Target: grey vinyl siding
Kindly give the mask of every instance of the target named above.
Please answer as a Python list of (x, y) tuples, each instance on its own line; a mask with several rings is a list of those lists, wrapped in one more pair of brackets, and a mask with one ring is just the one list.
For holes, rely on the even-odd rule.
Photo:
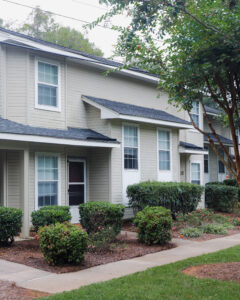
[(175, 129), (173, 129), (172, 132), (172, 171), (173, 181), (179, 182), (180, 180), (180, 154), (178, 148), (179, 150), (179, 131)]
[(4, 194), (3, 190), (4, 186), (4, 164), (5, 156), (5, 152), (1, 151), (0, 152), (0, 206), (3, 206), (4, 204)]
[(4, 117), (5, 115), (5, 105), (6, 87), (6, 54), (5, 47), (2, 45), (0, 45), (0, 116)]
[(23, 209), (23, 202), (21, 198), (22, 192), (22, 183), (21, 178), (22, 178), (21, 174), (22, 170), (21, 159), (21, 155), (20, 151), (8, 151), (7, 154), (7, 206), (10, 207), (18, 208)]

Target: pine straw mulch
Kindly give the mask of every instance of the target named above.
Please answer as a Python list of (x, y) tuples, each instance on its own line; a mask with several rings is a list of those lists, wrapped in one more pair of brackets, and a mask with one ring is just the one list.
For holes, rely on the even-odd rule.
[(14, 242), (14, 244), (10, 247), (0, 248), (0, 259), (5, 259), (5, 260), (22, 264), (39, 269), (55, 273), (64, 273), (73, 272), (108, 263), (132, 258), (142, 256), (148, 254), (170, 249), (176, 247), (176, 245), (172, 243), (169, 243), (163, 246), (157, 245), (149, 246), (139, 243), (135, 237), (131, 237), (126, 234), (122, 235), (118, 235), (117, 242), (112, 245), (110, 250), (106, 251), (98, 252), (86, 252), (85, 257), (83, 264), (79, 265), (49, 266), (44, 259), (39, 246), (39, 241), (34, 239)]
[(218, 263), (202, 265), (197, 266), (193, 266), (189, 268), (183, 270), (183, 273), (187, 275), (199, 278), (207, 278), (225, 281), (235, 281), (240, 282), (240, 262), (231, 262), (229, 263)]
[(0, 279), (0, 299), (3, 300), (26, 300), (35, 299), (41, 297), (49, 296), (50, 294), (45, 293), (28, 289), (17, 287), (15, 283), (7, 281), (1, 281)]

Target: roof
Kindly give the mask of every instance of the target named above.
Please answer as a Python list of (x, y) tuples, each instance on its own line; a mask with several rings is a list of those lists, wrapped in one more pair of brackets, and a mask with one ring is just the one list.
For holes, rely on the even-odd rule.
[(201, 151), (205, 152), (206, 150), (203, 148), (193, 144), (181, 141), (180, 141), (179, 145), (182, 147), (187, 148), (185, 149), (189, 149)]
[(66, 139), (73, 140), (96, 141), (108, 143), (109, 142), (114, 143), (118, 143), (116, 139), (112, 139), (97, 132), (90, 129), (86, 129), (74, 128), (69, 127), (67, 130), (52, 129), (48, 128), (35, 127), (18, 123), (7, 119), (0, 118), (0, 133), (6, 133), (24, 135), (32, 135), (36, 136), (49, 137)]
[(91, 96), (82, 96), (101, 106), (111, 110), (121, 115), (133, 116), (147, 118), (151, 119), (164, 121), (171, 122), (188, 125), (191, 125), (191, 123), (187, 121), (177, 117), (164, 111), (140, 106), (114, 101), (112, 101), (100, 98), (96, 98)]
[[(220, 140), (223, 144), (232, 145), (233, 145), (233, 144), (232, 140), (229, 139), (222, 136), (218, 134), (218, 136), (220, 139)], [(218, 143), (217, 139), (216, 138), (213, 134), (214, 133), (208, 133), (210, 137), (213, 141), (213, 142)], [(208, 138), (204, 135), (204, 142), (208, 142)]]
[[(69, 52), (70, 53), (79, 55), (84, 57), (90, 61), (96, 61), (104, 65), (105, 65), (117, 68), (125, 66), (122, 63), (102, 57), (86, 53), (86, 52), (74, 50), (54, 43), (42, 40), (43, 39), (36, 38), (17, 32), (4, 28), (0, 27), (0, 31), (4, 32), (17, 37), (29, 40), (29, 41), (36, 42), (42, 45), (49, 46), (49, 47)], [(135, 67), (130, 67), (128, 70), (147, 75), (156, 78), (160, 77), (159, 76), (155, 74), (151, 74), (143, 70), (139, 69)], [(9, 44), (15, 46), (24, 46), (24, 43), (17, 41), (13, 40), (10, 38), (11, 39), (2, 40), (2, 42), (0, 38), (0, 43), (4, 43)], [(31, 47), (32, 50), (40, 50), (37, 48)]]
[(220, 113), (218, 109), (214, 108), (204, 105), (206, 112), (206, 113), (211, 114), (218, 115)]

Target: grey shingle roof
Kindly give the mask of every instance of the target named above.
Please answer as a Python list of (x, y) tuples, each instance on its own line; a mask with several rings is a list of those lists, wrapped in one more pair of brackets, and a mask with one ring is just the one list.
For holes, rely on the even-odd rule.
[(30, 126), (11, 121), (7, 119), (0, 118), (0, 133), (6, 133), (26, 135), (31, 135), (49, 137), (77, 140), (93, 140), (103, 142), (113, 142), (118, 143), (116, 139), (112, 139), (90, 129), (71, 128), (70, 126), (67, 130), (52, 129), (37, 127)]
[(134, 116), (148, 118), (152, 119), (165, 121), (178, 123), (183, 124), (191, 125), (191, 123), (187, 121), (177, 117), (164, 111), (160, 110), (153, 109), (140, 106), (133, 105), (115, 101), (112, 101), (108, 100), (84, 95), (87, 99), (91, 100), (100, 105), (116, 112), (123, 115)]
[[(32, 41), (40, 43), (40, 44), (52, 47), (56, 49), (64, 50), (73, 53), (78, 54), (90, 59), (93, 59), (103, 64), (115, 67), (121, 67), (124, 65), (123, 64), (103, 57), (90, 54), (86, 53), (86, 52), (74, 50), (51, 42), (46, 41), (36, 38), (17, 32), (0, 27), (0, 31), (1, 31), (23, 38), (25, 38)], [(159, 76), (155, 74), (150, 74), (150, 73), (135, 67), (130, 67), (129, 70), (130, 70), (158, 78)], [(21, 46), (21, 43), (14, 41), (9, 40), (9, 43), (18, 46), (16, 45)], [(37, 50), (39, 49), (34, 49)]]
[(180, 141), (179, 145), (182, 147), (187, 148), (185, 149), (190, 149), (200, 151), (206, 151), (205, 149), (196, 145), (189, 143), (181, 141)]
[[(232, 140), (229, 139), (222, 136), (218, 134), (219, 137), (222, 143), (225, 144), (231, 145), (233, 144)], [(217, 139), (216, 138), (212, 133), (208, 133), (210, 137), (214, 142), (218, 143)], [(208, 142), (208, 139), (205, 135), (204, 138), (204, 142)]]
[(220, 113), (218, 109), (210, 107), (205, 105), (204, 107), (205, 107), (207, 113), (216, 114), (218, 115)]

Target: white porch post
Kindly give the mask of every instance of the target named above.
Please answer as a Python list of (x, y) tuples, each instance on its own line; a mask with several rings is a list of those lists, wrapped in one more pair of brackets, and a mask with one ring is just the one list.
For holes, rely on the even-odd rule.
[(23, 226), (21, 236), (24, 237), (28, 237), (29, 235), (29, 185), (29, 151), (30, 150), (27, 149), (23, 150), (23, 191), (22, 195), (23, 199), (23, 214), (24, 212), (23, 221)]

